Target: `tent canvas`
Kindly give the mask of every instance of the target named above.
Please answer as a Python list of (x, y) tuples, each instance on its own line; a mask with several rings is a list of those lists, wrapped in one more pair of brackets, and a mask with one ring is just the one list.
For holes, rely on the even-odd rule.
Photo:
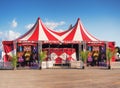
[(26, 33), (20, 37), (15, 40), (19, 41), (23, 40), (32, 41), (72, 41), (70, 42), (75, 41), (88, 41), (86, 42), (91, 41), (100, 41), (100, 40), (94, 37), (89, 33), (87, 31), (83, 26), (79, 18), (78, 19), (75, 25), (76, 26), (74, 26), (70, 29), (66, 30), (62, 32), (58, 32), (54, 30), (47, 28), (41, 20), (39, 17), (35, 25)]
[[(78, 17), (78, 19), (75, 25), (69, 29), (62, 32), (58, 32), (52, 29), (47, 28), (41, 20), (42, 19), (38, 18), (34, 26), (27, 32), (21, 36), (16, 39), (11, 41), (12, 42), (8, 41), (3, 41), (4, 55), (3, 55), (4, 57), (5, 53), (9, 54), (10, 56), (12, 51), (13, 53), (13, 51), (16, 52), (16, 44), (19, 43), (37, 43), (41, 42), (43, 43), (52, 44), (56, 43), (59, 44), (63, 43), (78, 44), (84, 41), (85, 42), (98, 42), (100, 43), (101, 41), (93, 36), (88, 32), (87, 31), (83, 26), (82, 23)], [(10, 43), (9, 42), (11, 43), (11, 47), (7, 47), (10, 45), (6, 43)], [(6, 49), (7, 49), (6, 47), (10, 48), (9, 49), (9, 53)]]

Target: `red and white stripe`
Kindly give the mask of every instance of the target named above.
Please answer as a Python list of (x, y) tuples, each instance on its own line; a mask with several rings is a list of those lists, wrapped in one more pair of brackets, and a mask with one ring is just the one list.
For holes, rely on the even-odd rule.
[(88, 41), (86, 42), (91, 41), (100, 41), (98, 39), (94, 37), (89, 33), (87, 31), (83, 26), (80, 20), (79, 18), (75, 26), (71, 29), (72, 31), (68, 34), (66, 38), (64, 38), (64, 41), (68, 41), (66, 40), (73, 41)]
[(57, 41), (59, 40), (55, 37), (54, 36), (53, 34), (49, 32), (49, 31), (45, 26), (40, 19), (39, 17), (36, 23), (33, 27), (32, 29), (22, 36), (17, 39), (18, 40), (22, 40), (35, 41), (39, 41), (37, 40), (42, 41), (47, 41), (52, 40)]
[(31, 30), (30, 30), (22, 36), (17, 39), (17, 40), (21, 40), (36, 41), (100, 41), (94, 37), (86, 31), (86, 30), (83, 26), (79, 18), (78, 20), (74, 27), (70, 29), (66, 30), (62, 32), (57, 32), (46, 27), (42, 21), (40, 19), (39, 17), (36, 23)]

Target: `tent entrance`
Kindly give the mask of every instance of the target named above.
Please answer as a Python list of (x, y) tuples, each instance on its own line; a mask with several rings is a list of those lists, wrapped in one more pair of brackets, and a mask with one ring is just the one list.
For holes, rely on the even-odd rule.
[(52, 61), (55, 66), (62, 66), (60, 65), (65, 66), (69, 66), (69, 63), (72, 61), (76, 61), (80, 59), (78, 59), (79, 55), (78, 44), (43, 44), (42, 46), (42, 50), (45, 51), (47, 51), (47, 56), (46, 61)]

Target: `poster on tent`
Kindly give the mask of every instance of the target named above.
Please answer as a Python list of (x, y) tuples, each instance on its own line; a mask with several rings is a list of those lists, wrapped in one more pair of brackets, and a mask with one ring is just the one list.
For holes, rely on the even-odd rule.
[(99, 51), (99, 46), (93, 46), (93, 51)]
[(24, 46), (24, 51), (31, 51), (31, 46)]

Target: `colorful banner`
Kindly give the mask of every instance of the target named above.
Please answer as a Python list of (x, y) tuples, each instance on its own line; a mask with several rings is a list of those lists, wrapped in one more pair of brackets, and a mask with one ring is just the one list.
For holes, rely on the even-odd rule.
[(47, 52), (47, 56), (46, 60), (50, 60), (53, 61), (54, 64), (56, 64), (69, 63), (71, 61), (76, 61), (76, 52), (74, 48), (50, 48), (48, 49), (49, 48), (45, 49), (42, 51), (47, 51), (48, 53)]

